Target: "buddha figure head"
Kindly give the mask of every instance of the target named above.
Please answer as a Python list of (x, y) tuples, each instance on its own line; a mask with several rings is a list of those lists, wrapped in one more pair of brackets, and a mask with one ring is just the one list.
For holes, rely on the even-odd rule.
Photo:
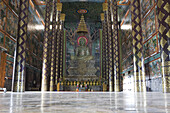
[(80, 47), (81, 46), (85, 46), (86, 44), (86, 40), (83, 38), (81, 38), (79, 42)]

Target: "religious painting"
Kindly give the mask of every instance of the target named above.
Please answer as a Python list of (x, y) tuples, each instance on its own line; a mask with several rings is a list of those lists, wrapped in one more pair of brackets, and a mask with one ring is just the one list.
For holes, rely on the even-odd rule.
[(143, 19), (146, 13), (154, 4), (154, 0), (141, 0), (141, 14)]
[(33, 64), (33, 66), (37, 67), (37, 62), (38, 64), (37, 60), (38, 59), (34, 56), (32, 56)]
[(4, 46), (4, 35), (1, 31), (0, 34), (0, 46)]
[(34, 33), (32, 40), (32, 43), (33, 53), (37, 55), (38, 50), (37, 46), (38, 48), (38, 42)]
[(129, 30), (125, 30), (123, 31), (122, 32), (122, 36), (121, 34), (122, 38), (122, 53), (123, 51), (122, 58), (125, 59), (132, 51), (132, 40), (131, 31)]
[(6, 77), (8, 77), (12, 78), (13, 72), (13, 63), (12, 62), (8, 62), (7, 60), (6, 65)]
[[(99, 33), (100, 35), (98, 28), (101, 25), (97, 24), (85, 23), (83, 24), (88, 27), (87, 28), (83, 28), (87, 30), (88, 30), (89, 34), (87, 33), (83, 33), (83, 35), (80, 33), (76, 32), (76, 29), (78, 29), (79, 24), (75, 23), (72, 25), (69, 23), (65, 23), (66, 31), (66, 72), (65, 79), (68, 81), (85, 81), (83, 82), (90, 80), (98, 80), (100, 75), (100, 38)], [(81, 20), (82, 18), (81, 23), (83, 19), (84, 19), (82, 15)]]
[(9, 0), (9, 5), (17, 14), (18, 12), (19, 4), (19, 0)]
[(39, 44), (38, 55), (41, 59), (43, 55), (43, 45), (41, 43)]
[(152, 55), (152, 54), (156, 52), (158, 48), (157, 47), (157, 41), (156, 34), (154, 37), (149, 40), (145, 43), (144, 44), (143, 48), (144, 50), (144, 58), (145, 58)]
[(6, 30), (8, 34), (12, 36), (12, 37), (16, 39), (17, 35), (17, 31), (18, 21), (17, 17), (8, 9), (7, 12), (7, 16), (8, 14), (7, 19), (7, 29)]
[(129, 68), (133, 65), (133, 55), (132, 54), (128, 56), (122, 63), (122, 69), (125, 70)]
[(149, 15), (148, 13), (148, 15), (142, 23), (142, 29), (143, 33), (142, 34), (144, 38), (144, 42), (153, 36), (151, 35), (154, 34), (156, 32), (155, 23), (155, 16), (154, 11), (153, 9), (150, 13)]
[(32, 64), (32, 58), (29, 51), (27, 49), (26, 52), (26, 63), (31, 64)]
[(0, 47), (0, 66), (1, 64), (1, 60), (2, 56), (1, 55), (3, 51), (2, 51)]
[(159, 16), (157, 6), (157, 4), (154, 9), (155, 13), (155, 17), (156, 21), (155, 20), (156, 27), (156, 31), (158, 31), (158, 24), (159, 26), (158, 21), (158, 14)]
[(0, 29), (5, 30), (6, 22), (6, 8), (7, 10), (6, 6), (2, 0), (0, 0)]
[(15, 42), (8, 37), (6, 35), (5, 40), (5, 47), (6, 47), (8, 51), (7, 52), (8, 54), (14, 56), (15, 46)]
[(145, 68), (147, 68), (146, 75), (147, 76), (151, 75), (150, 76), (151, 78), (155, 78), (160, 77), (162, 76), (161, 72), (162, 74), (161, 63), (161, 59), (159, 59), (154, 61), (153, 61), (147, 64)]

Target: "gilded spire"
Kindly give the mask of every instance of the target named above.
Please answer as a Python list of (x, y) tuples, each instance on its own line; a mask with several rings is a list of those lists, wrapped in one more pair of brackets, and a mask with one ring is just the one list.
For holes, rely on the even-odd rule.
[(82, 14), (81, 18), (77, 31), (77, 33), (82, 33), (80, 32), (88, 33), (87, 27), (84, 19), (84, 16)]

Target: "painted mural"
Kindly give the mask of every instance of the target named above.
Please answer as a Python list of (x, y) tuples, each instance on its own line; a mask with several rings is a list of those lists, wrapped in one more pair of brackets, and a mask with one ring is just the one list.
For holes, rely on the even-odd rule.
[(0, 0), (0, 29), (1, 29), (5, 30), (6, 18), (6, 8), (7, 10), (6, 6), (2, 0)]
[(142, 8), (141, 13), (142, 17), (144, 17), (147, 11), (153, 6), (154, 2), (154, 0), (141, 0), (141, 10)]
[(145, 43), (143, 47), (144, 49), (144, 56), (145, 58), (152, 55), (153, 53), (157, 52), (158, 47), (157, 49), (158, 45), (157, 47), (157, 35), (155, 35), (155, 36)]
[[(91, 32), (92, 32), (94, 33), (90, 34), (87, 35), (88, 43), (87, 48), (88, 46), (90, 55), (92, 55), (94, 57), (95, 61), (95, 66), (97, 70), (96, 74), (97, 74), (98, 77), (100, 74), (100, 47), (99, 43), (100, 45), (99, 38), (99, 31), (94, 31), (94, 27), (95, 26), (91, 27)], [(79, 35), (74, 32), (76, 31), (71, 30), (71, 28), (68, 28), (68, 30), (66, 30), (66, 40), (67, 38), (66, 47), (66, 68), (67, 72), (66, 70), (66, 75), (69, 75), (69, 72), (68, 71), (70, 67), (72, 60), (71, 62), (71, 57), (76, 56), (76, 50), (78, 47), (78, 45), (77, 40), (79, 36), (77, 36)], [(75, 24), (73, 25), (76, 27), (79, 25), (77, 24), (76, 24), (77, 26), (75, 26)], [(76, 28), (73, 28), (74, 29), (76, 30)], [(64, 25), (67, 26), (69, 25)], [(89, 26), (88, 24), (87, 26)], [(88, 29), (90, 29), (89, 27)]]
[(2, 51), (0, 47), (0, 64), (1, 66), (1, 61), (2, 55), (1, 57)]
[(6, 77), (8, 77), (12, 78), (13, 72), (13, 63), (7, 61), (6, 64)]
[(8, 51), (7, 52), (8, 54), (14, 56), (15, 46), (15, 42), (10, 39), (10, 38), (6, 36), (5, 39), (5, 46)]
[[(77, 75), (77, 78), (82, 78), (84, 75), (84, 81), (93, 80), (88, 77), (89, 76), (93, 76), (92, 78), (96, 80), (97, 80), (100, 75), (100, 43), (99, 39), (100, 39), (99, 33), (99, 29), (103, 28), (102, 27), (101, 25), (100, 14), (102, 11), (102, 3), (84, 2), (80, 3), (76, 2), (70, 3), (65, 3), (64, 1), (63, 5), (63, 9), (62, 12), (66, 14), (65, 24), (64, 27), (66, 30), (66, 74), (67, 78), (72, 75)], [(86, 23), (88, 32), (85, 36), (87, 38), (88, 42), (84, 47), (82, 47), (77, 43), (79, 35), (79, 34), (76, 33), (77, 28), (80, 21), (80, 18), (83, 13), (85, 19), (84, 19)], [(78, 63), (78, 65), (81, 64), (83, 65), (75, 67), (75, 63), (78, 62), (82, 62), (79, 60), (73, 60), (73, 58), (75, 58), (79, 59), (79, 55), (75, 52), (78, 50), (80, 50), (80, 48), (83, 48), (88, 51), (87, 53), (90, 55), (86, 56), (90, 58), (89, 59), (86, 63)], [(80, 70), (91, 70), (91, 72), (83, 72)], [(73, 72), (72, 68), (76, 68), (77, 69), (76, 72), (72, 73)], [(88, 66), (91, 66), (90, 69), (86, 69), (90, 67)], [(88, 58), (84, 58), (83, 60), (87, 59)], [(83, 49), (81, 50), (84, 51)], [(85, 73), (87, 74), (82, 74)], [(67, 79), (70, 80), (72, 79)]]
[(147, 71), (146, 75), (149, 76), (149, 74), (151, 78), (155, 78), (160, 77), (162, 76), (161, 71), (162, 71), (161, 66), (161, 59), (160, 59), (153, 61), (149, 63), (148, 64), (145, 68), (150, 71)]
[(153, 9), (150, 13), (142, 23), (142, 27), (143, 33), (142, 32), (144, 39), (144, 41), (148, 40), (152, 35), (153, 34), (156, 32), (155, 20), (155, 16), (154, 11)]
[(132, 40), (131, 31), (129, 30), (126, 30), (122, 31), (123, 36), (122, 34), (121, 37), (122, 35), (122, 43), (123, 41), (122, 45), (122, 49), (123, 55), (122, 53), (122, 58), (125, 60), (127, 57), (128, 56), (132, 53)]
[(4, 46), (4, 42), (3, 44), (4, 40), (4, 35), (1, 31), (0, 33), (0, 46)]
[(6, 30), (8, 34), (15, 38), (17, 37), (17, 29), (18, 23), (17, 25), (18, 21), (18, 20), (16, 16), (8, 9), (7, 12), (7, 16), (8, 14), (7, 19), (7, 26)]
[[(17, 37), (18, 18), (17, 17), (19, 4), (19, 0), (0, 0), (0, 29), (4, 30), (5, 33), (1, 33), (0, 31), (0, 50), (4, 49), (3, 48), (1, 49), (2, 46), (7, 49), (7, 52), (4, 54), (8, 56), (7, 57), (5, 63), (6, 61), (6, 71), (5, 75), (10, 78), (12, 77), (12, 73), (13, 69), (11, 68), (13, 64), (13, 60), (15, 48), (15, 40)], [(37, 82), (37, 84), (40, 84), (40, 79), (39, 81), (40, 75), (41, 75), (39, 70), (41, 70), (42, 64), (42, 59), (43, 43), (43, 29), (40, 29), (34, 26), (38, 25), (43, 26), (41, 20), (37, 15), (35, 11), (37, 10), (37, 12), (43, 12), (38, 10), (40, 9), (35, 9), (39, 6), (37, 6), (33, 9), (30, 7), (32, 7), (30, 4), (29, 13), (29, 21), (28, 26), (32, 25), (31, 26), (31, 30), (29, 26), (28, 29), (28, 35), (26, 46), (27, 46), (26, 53), (26, 67), (33, 67), (35, 68), (30, 68), (30, 73), (32, 69), (33, 78), (35, 74), (36, 77), (33, 80), (31, 77), (32, 82), (36, 78), (38, 78), (38, 80), (36, 81), (34, 81), (34, 83)], [(5, 87), (7, 87), (9, 91), (10, 90), (11, 84), (11, 79), (10, 81), (9, 79), (5, 81)], [(8, 4), (7, 6), (4, 4)], [(0, 60), (1, 62), (1, 58), (0, 56)], [(40, 87), (40, 85), (37, 86)], [(3, 35), (6, 34), (8, 35)]]
[(122, 70), (124, 70), (124, 71), (130, 67), (133, 66), (133, 55), (129, 55), (124, 61), (123, 59), (122, 66)]
[(18, 13), (19, 1), (20, 0), (9, 0), (9, 6), (17, 13)]

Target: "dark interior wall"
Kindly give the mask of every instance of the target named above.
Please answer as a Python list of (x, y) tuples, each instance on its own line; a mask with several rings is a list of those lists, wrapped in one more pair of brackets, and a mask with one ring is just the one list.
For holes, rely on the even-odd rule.
[[(13, 66), (14, 58), (14, 54), (16, 43), (17, 34), (18, 20), (18, 8), (19, 4), (18, 0), (0, 0), (0, 63), (0, 77), (1, 75), (0, 81), (5, 81), (0, 86), (1, 87), (5, 87), (8, 89), (6, 90), (11, 90), (12, 82)], [(41, 17), (38, 17), (38, 10), (36, 9), (35, 8), (34, 4), (30, 5), (29, 3), (29, 17), (27, 37), (26, 47), (27, 45), (26, 52), (26, 90), (39, 90), (40, 88), (42, 60), (43, 38), (43, 26)]]
[[(142, 25), (143, 45), (143, 50), (145, 62), (145, 66), (146, 82), (147, 91), (162, 91), (162, 85), (161, 70), (160, 65), (161, 67), (161, 62), (160, 57), (158, 29), (157, 11), (156, 0), (141, 0), (141, 11)], [(133, 76), (133, 58), (132, 49), (133, 51), (132, 44), (132, 40), (131, 36), (132, 32), (131, 30), (122, 30), (121, 33), (120, 37), (122, 40), (122, 64), (123, 72), (122, 70), (122, 75), (124, 75), (124, 80), (129, 79), (129, 82)], [(132, 87), (128, 89), (131, 90)], [(126, 84), (125, 82), (124, 86)]]

